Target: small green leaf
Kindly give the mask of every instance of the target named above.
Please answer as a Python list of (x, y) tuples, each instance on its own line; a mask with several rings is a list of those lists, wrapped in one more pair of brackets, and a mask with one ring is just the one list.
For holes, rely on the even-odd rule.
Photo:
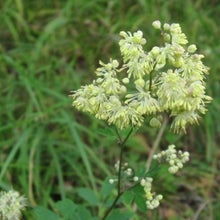
[(127, 220), (133, 217), (134, 213), (129, 211), (125, 212), (122, 212), (118, 209), (116, 209), (116, 211), (115, 209), (109, 217), (108, 216), (106, 220)]
[(97, 133), (102, 135), (103, 136), (104, 136), (110, 139), (116, 139), (117, 137), (116, 133), (114, 129), (110, 127), (108, 127), (104, 129), (98, 129)]
[(145, 212), (147, 211), (146, 200), (145, 198), (139, 195), (136, 195), (135, 198), (135, 200), (134, 200), (137, 206), (140, 211)]
[(76, 208), (72, 217), (71, 220), (93, 220), (93, 216), (92, 218), (90, 211), (84, 207), (82, 206), (77, 206), (77, 208)]
[(72, 201), (68, 199), (65, 199), (56, 203), (55, 208), (59, 210), (61, 214), (64, 218), (66, 220), (73, 216), (73, 214), (75, 210), (77, 207), (77, 205), (72, 202)]
[(37, 218), (37, 220), (62, 220), (58, 215), (51, 211), (43, 207), (37, 206), (39, 207), (35, 207), (33, 210), (34, 213)]
[(129, 204), (131, 204), (132, 200), (133, 202), (134, 197), (134, 193), (131, 191), (125, 191), (123, 195), (123, 199), (124, 203)]
[(158, 173), (161, 169), (162, 168), (161, 165), (160, 165), (156, 166), (156, 167), (151, 169), (147, 172), (145, 176), (153, 176)]
[[(112, 198), (112, 197), (108, 199), (103, 205), (104, 208), (106, 208), (110, 207), (113, 203), (115, 199), (116, 198)], [(124, 198), (120, 197), (116, 204), (118, 204), (122, 203), (123, 199)]]
[(92, 205), (94, 206), (98, 205), (98, 203), (99, 201), (97, 196), (91, 189), (87, 188), (79, 188), (78, 191), (79, 196), (86, 200), (88, 202)]
[(138, 168), (136, 174), (135, 172), (135, 176), (140, 177), (145, 177), (146, 172), (146, 168)]
[(106, 178), (102, 186), (101, 191), (101, 195), (104, 197), (106, 197), (111, 194), (112, 191), (115, 187), (117, 183), (110, 184), (109, 182), (109, 178)]
[(135, 194), (139, 195), (141, 195), (145, 194), (145, 192), (143, 188), (139, 183), (137, 186), (136, 184), (135, 188), (134, 186), (132, 190)]

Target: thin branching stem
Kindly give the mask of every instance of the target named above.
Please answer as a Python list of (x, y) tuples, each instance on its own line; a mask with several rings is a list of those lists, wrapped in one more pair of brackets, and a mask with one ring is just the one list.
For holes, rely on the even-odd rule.
[(131, 128), (131, 129), (124, 140), (122, 138), (116, 126), (115, 125), (116, 132), (118, 136), (119, 140), (119, 144), (121, 149), (120, 152), (120, 157), (119, 164), (118, 177), (117, 194), (117, 196), (114, 201), (110, 208), (107, 210), (103, 218), (101, 219), (103, 220), (107, 219), (106, 218), (112, 210), (116, 205), (117, 202), (123, 193), (121, 191), (121, 175), (122, 163), (124, 148), (125, 145), (133, 130), (133, 128)]

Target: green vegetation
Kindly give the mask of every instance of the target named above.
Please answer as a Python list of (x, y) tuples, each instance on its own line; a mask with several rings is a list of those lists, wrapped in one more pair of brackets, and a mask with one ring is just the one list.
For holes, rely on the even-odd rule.
[[(111, 177), (114, 170), (113, 166), (119, 156), (120, 150), (114, 144), (115, 135), (109, 136), (110, 131), (103, 122), (96, 120), (93, 116), (75, 111), (71, 106), (72, 100), (68, 95), (82, 84), (90, 83), (95, 77), (94, 71), (98, 65), (98, 61), (108, 62), (110, 57), (119, 58), (118, 40), (120, 31), (132, 31), (142, 30), (146, 38), (155, 39), (147, 44), (148, 50), (161, 40), (157, 38), (158, 33), (151, 28), (152, 21), (159, 19), (161, 22), (180, 23), (190, 42), (196, 44), (199, 52), (205, 55), (204, 64), (211, 67), (207, 82), (207, 93), (215, 99), (208, 107), (209, 111), (200, 122), (200, 127), (189, 127), (186, 135), (175, 135), (169, 132), (169, 126), (166, 127), (159, 145), (161, 150), (171, 143), (191, 152), (191, 162), (178, 174), (178, 178), (163, 173), (163, 168), (156, 174), (160, 180), (155, 184), (156, 191), (162, 190), (165, 198), (158, 210), (148, 212), (149, 219), (157, 220), (162, 219), (176, 220), (181, 219), (220, 219), (219, 165), (220, 153), (218, 148), (220, 125), (220, 87), (219, 83), (220, 59), (220, 23), (219, 19), (220, 5), (217, 1), (188, 0), (180, 1), (140, 0), (136, 1), (96, 0), (91, 1), (87, 0), (50, 0), (44, 1), (6, 0), (0, 2), (0, 34), (1, 38), (0, 47), (0, 151), (0, 190), (7, 190), (12, 188), (27, 196), (30, 202), (30, 206), (25, 213), (25, 219), (31, 220), (35, 218), (30, 207), (37, 205), (57, 211), (60, 199), (70, 199), (77, 203), (89, 208), (94, 217), (97, 213), (97, 208), (90, 205), (98, 202), (95, 195), (101, 190), (104, 196), (109, 191), (105, 189), (106, 177)], [(133, 136), (128, 142), (128, 146), (125, 153), (125, 159), (133, 168), (145, 166), (152, 146), (157, 138), (158, 130), (150, 128), (147, 123), (139, 131), (137, 136)], [(137, 211), (139, 215), (131, 218), (135, 220), (146, 219), (146, 215)], [(126, 210), (131, 211), (136, 208), (128, 204)], [(99, 211), (103, 212), (103, 204), (99, 203)], [(93, 191), (84, 193), (90, 187)], [(64, 200), (68, 204), (72, 203), (68, 200)], [(108, 139), (104, 136), (108, 132)]]

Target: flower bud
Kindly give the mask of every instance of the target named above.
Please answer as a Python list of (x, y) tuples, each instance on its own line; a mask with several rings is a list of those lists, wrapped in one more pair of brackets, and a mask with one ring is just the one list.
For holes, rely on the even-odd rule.
[(146, 182), (145, 179), (142, 179), (140, 183), (142, 185), (140, 186), (145, 186)]
[(187, 50), (189, 53), (194, 53), (197, 49), (196, 45), (194, 44), (193, 44), (189, 46)]
[(109, 179), (109, 183), (112, 184), (114, 183), (114, 179)]
[(160, 194), (158, 195), (157, 195), (156, 199), (158, 200), (162, 200), (163, 198), (164, 197)]
[(172, 167), (174, 164), (174, 160), (170, 160), (169, 163)]
[(130, 80), (128, 79), (130, 78), (123, 78), (122, 81), (124, 84), (128, 84)]
[(170, 40), (170, 34), (165, 33), (164, 36), (164, 40), (167, 42), (171, 41)]
[(146, 192), (146, 198), (150, 200), (152, 199), (152, 193), (148, 192), (147, 194)]
[(126, 37), (127, 35), (125, 31), (121, 31), (120, 34), (122, 37)]
[(158, 20), (157, 20), (153, 22), (152, 25), (155, 29), (161, 29), (161, 22)]
[(140, 42), (141, 46), (142, 45), (146, 44), (147, 40), (144, 38), (142, 38)]
[(177, 58), (174, 64), (174, 66), (178, 68), (184, 65), (184, 60), (181, 56), (178, 60)]
[(169, 31), (170, 29), (170, 25), (167, 23), (166, 22), (163, 26), (163, 27), (165, 31)]
[(136, 175), (133, 179), (135, 182), (139, 180), (139, 179)]
[(180, 169), (183, 168), (183, 164), (180, 162), (178, 162), (177, 165)]
[(189, 155), (189, 152), (186, 151), (186, 153), (185, 151), (183, 155), (189, 157), (190, 153)]
[(136, 79), (135, 83), (137, 87), (143, 88), (145, 84), (145, 81), (141, 78), (137, 80)]
[(159, 53), (160, 51), (159, 47), (156, 46), (152, 48), (151, 53), (155, 58)]
[(153, 155), (153, 159), (157, 159), (159, 157), (157, 155)]
[(162, 127), (161, 126), (161, 122), (156, 118), (152, 118), (150, 121), (150, 126), (156, 128)]
[(99, 78), (95, 81), (98, 83), (102, 83), (103, 79), (101, 78)]
[(121, 95), (122, 94), (127, 92), (127, 88), (125, 86), (121, 86), (120, 91)]
[(119, 64), (117, 60), (113, 60), (112, 63), (113, 67), (116, 68), (120, 65)]
[(172, 34), (176, 34), (181, 33), (181, 28), (179, 24), (177, 23), (173, 23), (170, 28)]

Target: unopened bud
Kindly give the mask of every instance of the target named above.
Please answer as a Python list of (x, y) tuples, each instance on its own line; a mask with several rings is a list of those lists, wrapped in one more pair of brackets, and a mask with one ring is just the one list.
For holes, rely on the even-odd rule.
[(152, 25), (155, 29), (161, 29), (161, 22), (158, 20), (157, 20), (153, 22)]
[(162, 127), (161, 126), (161, 122), (156, 118), (152, 118), (150, 121), (150, 126), (156, 128)]
[(119, 64), (117, 60), (113, 60), (112, 63), (113, 67), (116, 68), (120, 65)]
[(160, 194), (158, 195), (157, 195), (156, 199), (158, 200), (162, 200), (163, 198), (164, 197)]
[(95, 81), (98, 83), (102, 83), (103, 79), (101, 78), (99, 78)]
[(156, 46), (152, 48), (151, 53), (155, 58), (159, 53), (160, 51), (159, 47)]
[(120, 90), (120, 94), (121, 92), (122, 94), (127, 92), (127, 88), (125, 86), (121, 86)]
[(165, 33), (164, 36), (164, 40), (167, 42), (171, 41), (170, 40), (170, 34)]
[(139, 178), (136, 176), (132, 179), (136, 182), (136, 180), (137, 182)]
[(165, 31), (169, 31), (170, 29), (170, 25), (167, 23), (166, 22), (163, 26), (163, 27)]
[(145, 179), (142, 179), (140, 183), (142, 185), (140, 186), (145, 186), (146, 182)]
[(127, 35), (125, 31), (121, 31), (120, 34), (122, 37), (126, 37)]
[(193, 44), (189, 46), (187, 50), (189, 53), (194, 53), (197, 49), (196, 45), (194, 44)]
[(128, 84), (130, 80), (128, 79), (130, 78), (123, 78), (122, 81), (124, 84)]
[(109, 179), (109, 183), (112, 184), (114, 183), (114, 179)]
[(137, 87), (143, 88), (145, 84), (145, 81), (141, 78), (137, 80), (136, 79), (135, 83)]

